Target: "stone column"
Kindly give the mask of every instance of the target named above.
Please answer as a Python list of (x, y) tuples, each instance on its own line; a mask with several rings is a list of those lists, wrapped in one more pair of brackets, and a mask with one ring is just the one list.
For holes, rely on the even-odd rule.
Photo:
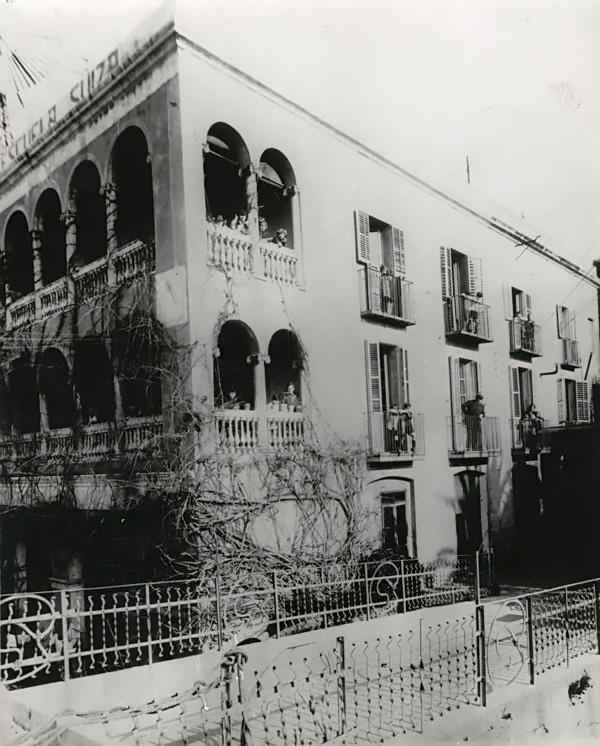
[(263, 274), (260, 270), (257, 274), (257, 264), (260, 260), (259, 256), (260, 252), (258, 246), (260, 236), (259, 235), (258, 221), (259, 217), (258, 184), (259, 167), (254, 164), (249, 164), (246, 173), (246, 200), (248, 219), (248, 232), (252, 247), (251, 271), (259, 278), (264, 278)]
[(35, 295), (35, 302), (36, 318), (39, 318), (41, 311), (41, 300), (38, 292), (43, 288), (42, 265), (42, 238), (43, 234), (41, 230), (37, 228), (30, 231), (33, 259), (33, 283)]
[(65, 237), (66, 267), (67, 287), (69, 299), (69, 303), (74, 302), (74, 283), (72, 275), (74, 268), (74, 258), (76, 251), (76, 223), (75, 219), (76, 215), (73, 204), (70, 202), (66, 210), (62, 213), (61, 218), (65, 226)]
[(108, 182), (102, 187), (101, 192), (105, 199), (106, 221), (107, 248), (108, 268), (108, 283), (111, 287), (116, 284), (116, 275), (114, 263), (114, 255), (117, 249), (117, 236), (116, 232), (117, 212), (117, 192), (116, 187), (112, 182)]
[(270, 434), (268, 431), (266, 419), (268, 414), (266, 396), (266, 387), (265, 362), (269, 362), (269, 356), (261, 353), (258, 357), (258, 362), (255, 369), (255, 412), (258, 419), (258, 433), (259, 445), (263, 447), (267, 446), (270, 441)]

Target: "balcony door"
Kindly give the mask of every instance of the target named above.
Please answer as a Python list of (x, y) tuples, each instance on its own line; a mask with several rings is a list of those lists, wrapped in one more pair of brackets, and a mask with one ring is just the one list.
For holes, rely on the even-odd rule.
[(389, 437), (386, 426), (386, 414), (395, 407), (399, 412), (405, 404), (410, 401), (409, 396), (408, 363), (406, 350), (398, 347), (377, 343), (372, 343), (365, 340), (365, 353), (367, 388), (367, 402), (370, 446), (376, 452), (381, 452), (391, 447), (388, 441)]

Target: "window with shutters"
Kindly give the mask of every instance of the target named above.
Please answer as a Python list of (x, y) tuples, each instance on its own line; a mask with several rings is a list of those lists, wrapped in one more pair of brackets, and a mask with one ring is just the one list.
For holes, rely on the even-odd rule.
[(412, 296), (412, 285), (406, 278), (406, 265), (404, 235), (402, 230), (358, 210), (355, 215), (356, 249), (357, 261), (362, 265), (358, 270), (361, 313), (362, 317), (404, 326), (414, 323)]
[(576, 332), (576, 320), (575, 313), (568, 308), (558, 304), (556, 307), (557, 331), (558, 336), (561, 341), (562, 359), (561, 363), (563, 367), (573, 369), (581, 366), (581, 364)]
[(408, 505), (405, 492), (382, 492), (381, 497), (382, 529), (382, 544), (383, 548), (404, 557), (409, 557), (409, 547), (411, 543), (409, 536), (409, 529), (410, 523), (408, 513)]
[(483, 302), (483, 290), (481, 260), (470, 256), (451, 248), (440, 247), (441, 285), (446, 335), (461, 337), (472, 342), (486, 342), (491, 341), (489, 321), (489, 308)]
[(504, 285), (504, 304), (505, 316), (508, 321), (510, 342), (510, 353), (526, 359), (542, 355), (542, 346), (541, 327), (535, 323), (532, 317), (532, 309), (531, 296), (518, 288)]
[(559, 424), (563, 425), (575, 423), (585, 423), (590, 421), (590, 408), (588, 384), (584, 381), (576, 381), (572, 379), (557, 379), (557, 407)]
[(510, 421), (512, 436), (512, 447), (521, 449), (525, 446), (535, 451), (541, 438), (541, 432), (546, 423), (540, 414), (535, 404), (533, 386), (533, 375), (530, 368), (509, 366), (510, 414)]

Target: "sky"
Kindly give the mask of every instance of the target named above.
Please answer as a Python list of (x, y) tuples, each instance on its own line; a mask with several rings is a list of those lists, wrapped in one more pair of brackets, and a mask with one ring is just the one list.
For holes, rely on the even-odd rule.
[[(600, 0), (312, 0), (189, 0), (197, 13), (199, 40), (206, 48), (421, 177), (451, 189), (453, 180), (466, 185), (466, 156), (470, 161), (471, 190), (478, 190), (554, 239), (561, 253), (586, 269), (599, 257), (600, 149), (597, 131), (600, 120)], [(12, 0), (0, 4), (0, 33), (13, 47), (53, 62), (58, 68), (35, 96), (55, 99), (67, 93), (69, 80), (125, 36), (160, 2), (155, 0)], [(24, 114), (14, 110), (14, 122)]]

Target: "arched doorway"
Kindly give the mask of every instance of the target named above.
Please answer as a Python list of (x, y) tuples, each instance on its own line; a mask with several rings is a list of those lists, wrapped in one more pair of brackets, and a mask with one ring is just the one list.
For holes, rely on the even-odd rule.
[(302, 400), (301, 383), (301, 378), (303, 367), (303, 350), (297, 337), (291, 330), (282, 329), (275, 332), (270, 341), (268, 351), (270, 363), (265, 363), (265, 372), (267, 403), (273, 405), (277, 402), (282, 402), (291, 388), (300, 405)]
[(71, 198), (75, 207), (76, 243), (76, 248), (73, 260), (75, 267), (90, 263), (100, 258), (106, 254), (106, 216), (105, 201), (101, 191), (101, 182), (97, 167), (90, 161), (84, 161), (78, 165), (73, 174), (70, 189)]
[(4, 243), (6, 280), (10, 294), (10, 300), (14, 301), (34, 291), (33, 264), (33, 255), (31, 237), (26, 217), (23, 212), (17, 211), (11, 215), (6, 226)]
[(295, 194), (295, 178), (292, 168), (285, 156), (277, 150), (271, 148), (264, 152), (260, 161), (260, 176), (258, 182), (259, 224), (261, 238), (294, 249), (293, 199)]
[(77, 342), (75, 347), (74, 364), (74, 381), (79, 400), (81, 419), (84, 425), (113, 421), (115, 412), (113, 370), (111, 362), (102, 340), (96, 337), (87, 337)]
[(27, 356), (23, 355), (12, 362), (8, 376), (8, 384), (12, 407), (12, 423), (16, 434), (26, 434), (39, 432), (40, 424), (39, 399), (34, 370)]
[(43, 398), (45, 403), (48, 429), (52, 430), (73, 427), (73, 404), (72, 391), (68, 366), (64, 356), (55, 348), (48, 348), (37, 357), (38, 383), (39, 391)]
[(66, 258), (65, 225), (61, 218), (61, 209), (60, 200), (55, 190), (47, 189), (42, 194), (37, 204), (36, 211), (36, 228), (40, 230), (42, 283), (45, 286), (66, 275)]
[(245, 324), (239, 321), (228, 321), (223, 324), (218, 337), (218, 354), (214, 358), (214, 390), (215, 404), (217, 408), (229, 407), (254, 409), (256, 404), (255, 377), (255, 367), (258, 361), (258, 343), (252, 330)]
[(237, 217), (245, 216), (248, 210), (245, 171), (250, 161), (247, 149), (240, 135), (230, 125), (220, 122), (210, 127), (207, 137), (207, 145), (204, 155), (204, 176), (207, 219), (211, 222), (218, 222), (233, 227)]

